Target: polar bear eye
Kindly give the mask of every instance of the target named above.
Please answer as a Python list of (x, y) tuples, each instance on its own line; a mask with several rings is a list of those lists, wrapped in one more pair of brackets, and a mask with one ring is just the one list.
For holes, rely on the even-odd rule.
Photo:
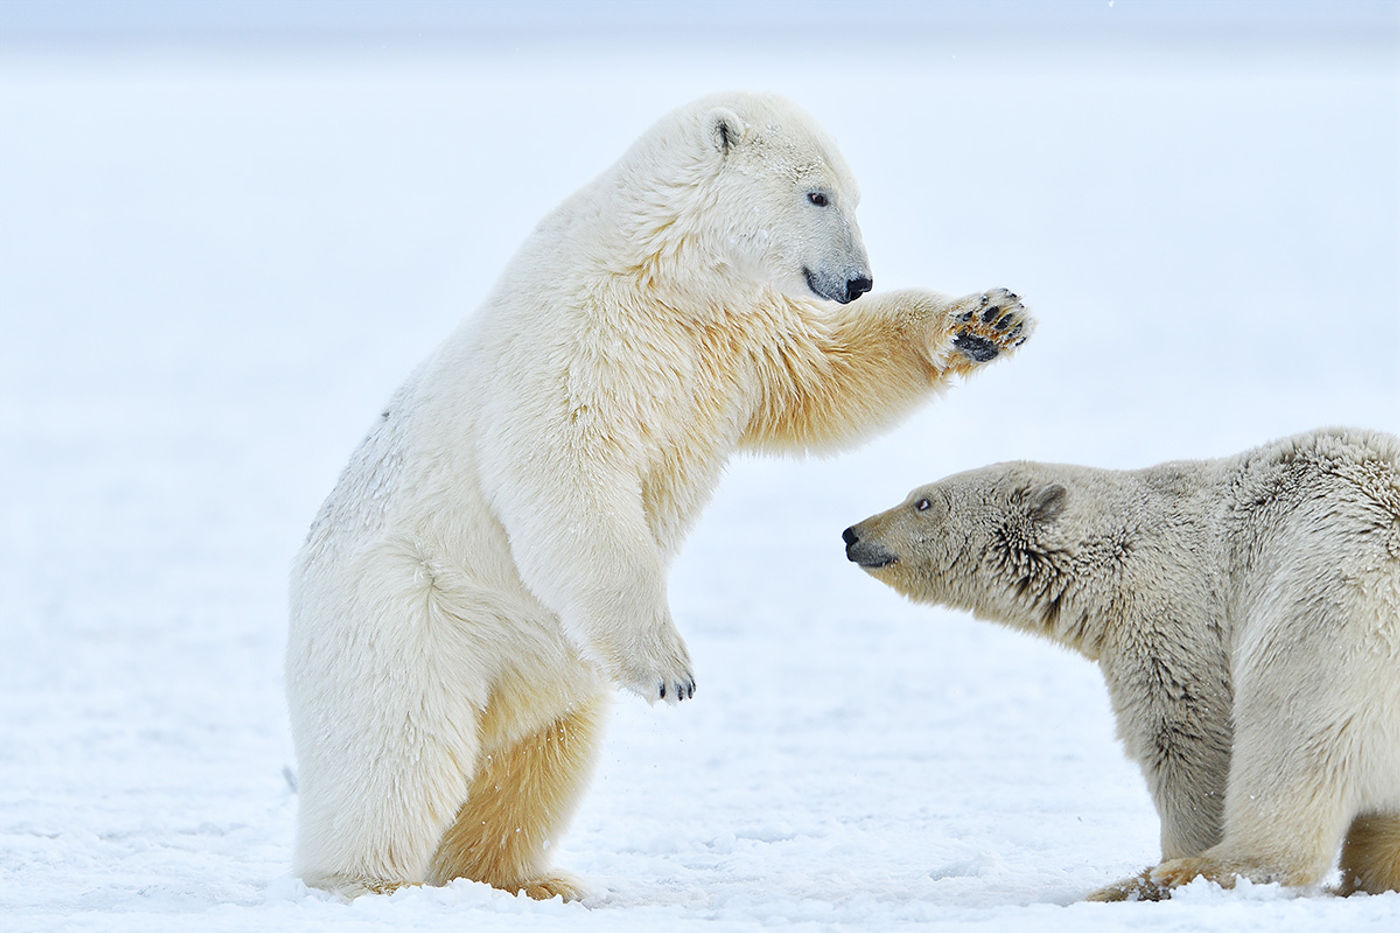
[(807, 194), (807, 199), (814, 205), (820, 207), (824, 207), (828, 205), (829, 201), (826, 195), (818, 190)]
[(916, 503), (916, 510), (921, 512), (926, 511), (931, 507), (931, 503), (929, 499), (923, 498)]

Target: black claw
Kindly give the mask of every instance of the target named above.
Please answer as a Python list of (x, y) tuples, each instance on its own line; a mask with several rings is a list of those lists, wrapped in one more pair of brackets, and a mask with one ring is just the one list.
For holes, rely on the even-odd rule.
[(1008, 299), (1014, 301), (1019, 301), (1019, 296), (1015, 293), (1008, 293)]
[(982, 323), (988, 323), (993, 320), (996, 315), (1000, 312), (1001, 308), (997, 305), (993, 305), (985, 310), (981, 317)]
[(1007, 335), (1008, 339), (1014, 338), (1024, 330), (1024, 322), (1018, 322), (1014, 328)]
[(665, 700), (666, 694), (666, 686), (664, 682), (660, 684), (659, 690), (660, 698)]
[(980, 301), (980, 305), (985, 306), (990, 300), (988, 295), (984, 293), (981, 296)]
[(1015, 342), (1012, 346), (1014, 347), (1018, 347), (1026, 341), (1027, 337), (1022, 337), (1021, 339)]

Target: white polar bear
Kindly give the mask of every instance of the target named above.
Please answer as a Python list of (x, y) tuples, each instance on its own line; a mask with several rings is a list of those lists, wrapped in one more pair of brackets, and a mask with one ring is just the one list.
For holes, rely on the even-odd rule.
[(1387, 434), (1337, 429), (1298, 435), (1226, 459), (1170, 463), (1132, 472), (1019, 462), (971, 470), (914, 491), (902, 505), (846, 529), (847, 555), (876, 577), (915, 600), (945, 604), (1055, 640), (1100, 663), (1127, 752), (1142, 768), (1159, 813), (1163, 864), (1093, 895), (1092, 899), (1158, 898), (1198, 875), (1232, 886), (1235, 876), (1299, 886), (1320, 884), (1342, 850), (1343, 892), (1400, 890), (1400, 440)]
[(296, 870), (308, 883), (350, 894), (464, 877), (540, 897), (579, 895), (576, 881), (547, 871), (546, 849), (570, 817), (589, 773), (613, 681), (654, 700), (687, 700), (696, 689), (690, 658), (667, 607), (666, 567), (734, 449), (801, 450), (846, 444), (895, 419), (948, 381), (1027, 339), (1032, 325), (1015, 295), (1000, 289), (956, 301), (920, 290), (867, 297), (850, 311), (832, 312), (872, 287), (854, 211), (857, 195), (851, 173), (824, 134), (796, 107), (770, 95), (730, 94), (698, 101), (665, 117), (602, 175), (551, 213), (526, 241), (485, 303), (408, 379), (357, 450), (312, 527), (292, 575), (287, 681), (301, 795)]

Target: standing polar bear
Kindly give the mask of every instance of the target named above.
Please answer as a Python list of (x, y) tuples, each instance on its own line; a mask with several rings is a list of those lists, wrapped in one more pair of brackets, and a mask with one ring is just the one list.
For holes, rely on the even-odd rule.
[(1318, 885), (1341, 853), (1344, 892), (1400, 890), (1400, 440), (1386, 434), (1325, 429), (1289, 438), (1227, 459), (1170, 463), (1131, 472), (1020, 462), (982, 468), (915, 490), (902, 505), (846, 529), (847, 556), (876, 577), (915, 600), (945, 604), (1056, 640), (1100, 663), (1127, 752), (1141, 766), (1161, 819), (1162, 864), (1092, 895), (1093, 899), (1156, 898), (1199, 875), (1230, 886), (1236, 876), (1291, 885)]
[(408, 378), (371, 429), (316, 518), (292, 574), (287, 684), (301, 788), (296, 870), (308, 883), (352, 895), (465, 877), (536, 897), (580, 897), (578, 882), (548, 869), (546, 850), (571, 816), (591, 768), (612, 683), (673, 704), (695, 693), (690, 657), (666, 604), (666, 567), (736, 448), (801, 451), (847, 444), (889, 423), (948, 382), (1024, 341), (1033, 326), (1016, 296), (1001, 289), (956, 300), (920, 290), (870, 296), (839, 313), (873, 284), (855, 218), (856, 184), (834, 146), (806, 114), (776, 97), (730, 93), (695, 102), (665, 117), (603, 174), (547, 216), (514, 257), (484, 305)]

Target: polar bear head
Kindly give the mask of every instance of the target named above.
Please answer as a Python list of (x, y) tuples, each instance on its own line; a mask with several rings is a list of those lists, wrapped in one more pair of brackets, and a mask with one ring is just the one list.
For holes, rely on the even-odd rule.
[(807, 113), (777, 96), (735, 92), (707, 97), (674, 111), (647, 134), (623, 163), (611, 195), (629, 201), (642, 224), (628, 236), (657, 257), (693, 251), (686, 272), (693, 274), (698, 266), (770, 286), (791, 297), (817, 297), (843, 303), (854, 300), (872, 288), (871, 272), (855, 214), (859, 194), (852, 173), (830, 139)]
[(1069, 490), (1077, 484), (1048, 465), (1019, 463), (994, 466), (959, 474), (916, 489), (899, 505), (844, 530), (847, 558), (914, 601), (945, 604), (1005, 619), (1023, 614), (1044, 598), (1053, 600), (1071, 569), (1070, 555), (1079, 549), (1065, 512), (1073, 497)]
[(771, 96), (734, 94), (708, 101), (700, 109), (699, 143), (715, 173), (710, 188), (726, 223), (725, 247), (735, 265), (789, 293), (810, 294), (842, 303), (854, 300), (872, 288), (870, 268), (855, 215), (859, 193), (851, 171), (829, 138), (809, 116), (788, 101)]

